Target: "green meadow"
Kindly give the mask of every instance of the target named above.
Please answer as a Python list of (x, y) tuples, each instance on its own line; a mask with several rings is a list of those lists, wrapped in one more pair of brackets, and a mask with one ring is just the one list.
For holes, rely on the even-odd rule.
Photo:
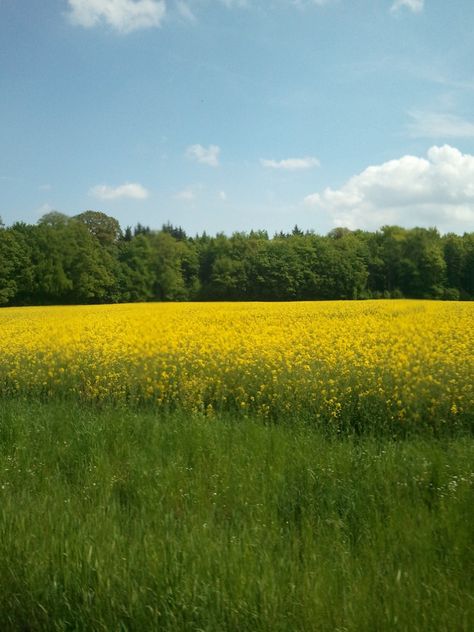
[(460, 632), (474, 630), (474, 445), (469, 434), (459, 432), (447, 437), (332, 436), (298, 422), (270, 424), (230, 416), (214, 419), (111, 408), (99, 409), (66, 402), (3, 401), (0, 414), (0, 627), (1, 631), (204, 631), (208, 632), (353, 631)]

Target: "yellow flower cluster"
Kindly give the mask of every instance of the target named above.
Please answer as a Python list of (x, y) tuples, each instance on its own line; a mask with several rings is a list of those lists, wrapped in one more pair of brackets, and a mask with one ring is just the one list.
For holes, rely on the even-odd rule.
[(474, 304), (399, 300), (354, 302), (136, 304), (97, 306), (11, 308), (0, 310), (0, 395), (22, 395), (40, 397), (76, 397), (86, 401), (149, 403), (161, 408), (213, 414), (224, 410), (267, 418), (302, 416), (341, 423), (347, 418), (352, 423), (376, 418), (404, 422), (448, 422), (460, 416), (472, 416), (474, 409), (473, 377), (474, 373)]

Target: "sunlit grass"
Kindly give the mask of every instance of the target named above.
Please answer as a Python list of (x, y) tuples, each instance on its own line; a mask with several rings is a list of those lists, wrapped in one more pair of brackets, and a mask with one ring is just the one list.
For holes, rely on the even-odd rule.
[(126, 630), (287, 631), (382, 630), (466, 632), (473, 629), (473, 600), (474, 446), (470, 438), (393, 440), (370, 438), (331, 438), (293, 420), (291, 424), (267, 425), (248, 419), (171, 415), (161, 418), (154, 413), (107, 409), (101, 411), (63, 403), (36, 404), (20, 401), (3, 403), (0, 415), (0, 630)]

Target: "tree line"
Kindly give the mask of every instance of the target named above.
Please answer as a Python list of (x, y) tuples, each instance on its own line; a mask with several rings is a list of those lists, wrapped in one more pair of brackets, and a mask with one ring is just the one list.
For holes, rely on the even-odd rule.
[(56, 212), (47, 213), (34, 225), (18, 222), (6, 228), (0, 221), (0, 306), (160, 301), (263, 300), (267, 301), (387, 298), (426, 298), (456, 300), (474, 300), (474, 233), (440, 235), (435, 228), (404, 228), (397, 226), (385, 226), (374, 232), (336, 228), (324, 236), (295, 227), (291, 233), (282, 232), (270, 237), (266, 231), (237, 232), (229, 236), (224, 234), (188, 236), (182, 228), (165, 223), (159, 231), (140, 225), (122, 230), (116, 219), (104, 213), (90, 210), (72, 217)]

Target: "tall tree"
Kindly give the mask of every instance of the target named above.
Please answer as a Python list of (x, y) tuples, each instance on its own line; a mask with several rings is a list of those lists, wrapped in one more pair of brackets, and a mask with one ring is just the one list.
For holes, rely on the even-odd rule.
[(13, 230), (7, 229), (0, 223), (0, 305), (5, 305), (14, 303), (20, 290), (24, 275), (28, 274), (29, 268), (29, 263), (28, 252), (22, 243), (21, 237), (16, 234)]
[(86, 226), (90, 233), (97, 239), (101, 246), (108, 247), (115, 245), (121, 237), (122, 233), (119, 222), (114, 218), (102, 212), (89, 210), (75, 216), (75, 219)]

